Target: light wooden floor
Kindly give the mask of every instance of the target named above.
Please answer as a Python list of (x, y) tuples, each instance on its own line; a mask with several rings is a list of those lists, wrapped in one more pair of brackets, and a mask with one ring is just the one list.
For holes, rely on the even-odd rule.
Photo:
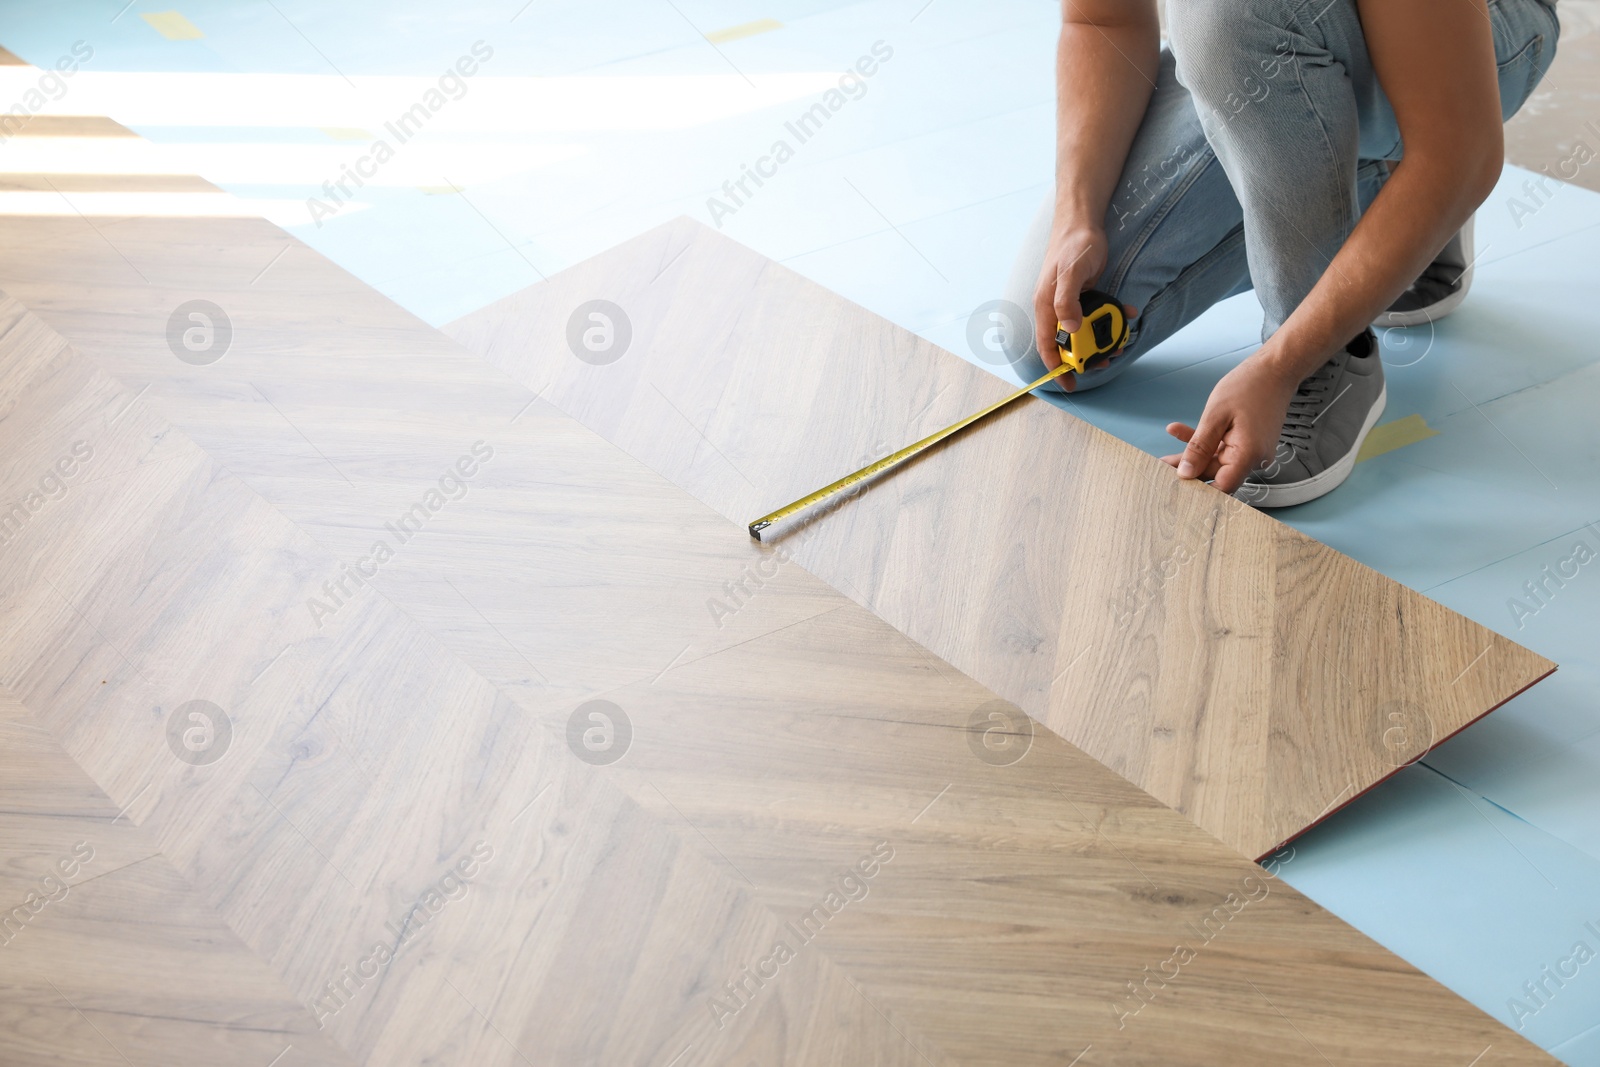
[[(0, 682), (8, 692), (0, 885), (19, 902), (55, 860), (89, 839), (107, 868), (146, 861), (42, 908), (0, 956), (7, 1064), (211, 1062), (421, 1064), (887, 1064), (1544, 1063), (1547, 1057), (1048, 730), (1029, 731), (1015, 708), (817, 577), (749, 542), (740, 526), (587, 427), (513, 379), (410, 317), (271, 226), (254, 220), (85, 219), (0, 219), (0, 364), (0, 502), (40, 500), (0, 547)], [(228, 353), (206, 367), (179, 360), (168, 344), (168, 316), (193, 298), (224, 306), (234, 329)], [(609, 701), (632, 725), (622, 758), (599, 764), (571, 724), (594, 699)], [(221, 758), (183, 746), (191, 700), (213, 701), (231, 723)], [(382, 540), (393, 550), (367, 585), (334, 586)], [(686, 427), (672, 431), (694, 470), (721, 449)], [(745, 411), (751, 442), (787, 415), (778, 406)], [(706, 604), (742, 580), (753, 595), (717, 619)], [(420, 502), (422, 531), (402, 538), (390, 526)], [(665, 411), (698, 395), (659, 380)]]
[(344, 1065), (356, 1062), (317, 1031), (314, 1019), (273, 970), (247, 947), (168, 861), (146, 829), (133, 824), (65, 753), (54, 737), (11, 696), (0, 691), (0, 908), (0, 1040), (0, 1062), (79, 1065), (267, 1063), (293, 1045), (298, 1063)]
[[(798, 562), (1247, 856), (1262, 856), (1554, 669), (1550, 662), (1207, 486), (1180, 482), (1166, 465), (1043, 402), (1026, 399), (962, 438), (894, 473), (819, 521), (793, 523), (788, 543)], [(987, 374), (685, 218), (454, 323), (446, 332), (741, 525), (992, 401), (1010, 388)], [(632, 319), (631, 349), (617, 362), (598, 366), (573, 357), (564, 336), (572, 311), (597, 298), (611, 301)]]
[[(8, 499), (83, 441), (92, 453), (0, 554), (7, 634), (0, 674), (46, 729), (194, 888), (188, 889), (308, 1007), (272, 1032), (303, 1054), (293, 1034), (309, 1025), (365, 1063), (1063, 1063), (1270, 1063), (1316, 1059), (1441, 1063), (1547, 1062), (1542, 1054), (1045, 730), (1018, 762), (978, 758), (968, 723), (996, 697), (792, 565), (743, 610), (744, 635), (677, 656), (656, 649), (571, 662), (531, 637), (537, 627), (597, 635), (626, 622), (616, 605), (739, 571), (755, 551), (720, 517), (481, 363), (465, 358), (411, 363), (406, 380), (370, 378), (370, 391), (410, 392), (420, 416), (430, 396), (472, 397), (494, 412), (496, 450), (457, 518), (417, 537), (416, 576), (374, 586), (316, 626), (303, 605), (338, 568), (317, 521), (294, 523), (157, 415), (151, 389), (112, 382), (13, 302), (0, 307)], [(345, 520), (359, 523), (365, 488), (418, 491), (476, 427), (457, 423), (430, 454), (423, 441), (456, 416), (441, 413), (368, 425)], [(240, 364), (275, 358), (282, 376), (378, 361), (427, 329), (369, 332), (357, 324), (295, 348), (241, 339)], [(465, 607), (451, 584), (525, 656), (560, 680), (488, 679), (439, 641)], [(566, 743), (573, 691), (582, 687), (626, 710), (634, 736), (623, 760), (594, 767)], [(191, 699), (215, 700), (233, 722), (227, 754), (199, 767), (177, 758), (168, 736), (171, 713)], [(102, 924), (44, 912), (35, 924), (83, 960), (116, 951)], [(682, 640), (710, 629), (700, 606), (654, 603), (648, 622)], [(330, 278), (289, 268), (279, 280), (286, 319)], [(383, 970), (371, 961), (419, 904), (436, 912)], [(20, 843), (3, 815), (10, 867), (32, 868), (72, 844)], [(310, 424), (299, 448), (261, 449), (261, 465), (294, 467), (328, 426)], [(7, 985), (40, 985), (38, 957), (5, 958)], [(426, 624), (398, 605), (399, 595), (434, 603)], [(444, 881), (454, 866), (479, 856), (470, 884)], [(389, 510), (373, 508), (363, 537), (378, 537)], [(496, 587), (529, 595), (519, 605), (494, 597)], [(82, 1027), (58, 1042), (99, 1040)], [(808, 913), (821, 934), (796, 937)], [(425, 578), (444, 559), (449, 582)], [(150, 999), (135, 1014), (171, 1013)]]

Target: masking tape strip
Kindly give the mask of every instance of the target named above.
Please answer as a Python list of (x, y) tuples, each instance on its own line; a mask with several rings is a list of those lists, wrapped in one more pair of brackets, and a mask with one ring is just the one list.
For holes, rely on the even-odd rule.
[(170, 10), (165, 12), (141, 13), (141, 18), (164, 37), (173, 41), (202, 39), (204, 33), (177, 10)]
[(1355, 462), (1359, 463), (1438, 435), (1438, 431), (1427, 425), (1421, 415), (1415, 413), (1402, 418), (1376, 426), (1370, 431), (1359, 452)]
[(704, 35), (707, 40), (713, 44), (724, 43), (749, 37), (783, 28), (783, 23), (770, 18), (765, 18), (711, 32)]

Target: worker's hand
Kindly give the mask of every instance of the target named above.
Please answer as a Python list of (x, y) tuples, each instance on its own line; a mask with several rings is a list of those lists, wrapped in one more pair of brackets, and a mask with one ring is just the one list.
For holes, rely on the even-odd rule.
[(1227, 374), (1213, 388), (1197, 428), (1176, 422), (1168, 425), (1167, 432), (1188, 446), (1182, 453), (1162, 457), (1164, 462), (1177, 467), (1180, 477), (1210, 480), (1217, 489), (1232, 495), (1258, 466), (1273, 457), (1288, 408), (1300, 381), (1290, 380), (1281, 369), (1252, 355)]
[[(1034, 300), (1034, 315), (1037, 348), (1048, 370), (1056, 369), (1061, 363), (1055, 341), (1058, 322), (1071, 333), (1079, 328), (1083, 317), (1078, 294), (1092, 286), (1106, 266), (1108, 247), (1103, 229), (1095, 227), (1054, 228), (1047, 248)], [(1058, 379), (1068, 391), (1072, 391), (1074, 374)]]

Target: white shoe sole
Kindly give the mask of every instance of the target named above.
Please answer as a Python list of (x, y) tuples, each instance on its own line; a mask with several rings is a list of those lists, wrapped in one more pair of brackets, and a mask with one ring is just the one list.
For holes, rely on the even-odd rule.
[(1344, 482), (1352, 471), (1365, 440), (1386, 407), (1386, 383), (1368, 415), (1358, 436), (1350, 450), (1333, 465), (1316, 475), (1298, 482), (1270, 485), (1248, 483), (1235, 493), (1236, 498), (1257, 508), (1271, 508), (1291, 506), (1307, 502), (1330, 492)]
[(1467, 294), (1471, 268), (1462, 275), (1462, 285), (1447, 297), (1426, 307), (1404, 312), (1385, 312), (1374, 321), (1374, 325), (1381, 328), (1408, 327), (1430, 324), (1451, 313), (1463, 303)]
[(1455, 291), (1440, 301), (1426, 307), (1403, 312), (1385, 311), (1374, 321), (1374, 325), (1385, 328), (1417, 326), (1432, 323), (1456, 310), (1465, 299), (1471, 284), (1474, 270), (1474, 217), (1470, 217), (1461, 229), (1462, 241), (1462, 251), (1466, 266), (1458, 280), (1459, 284)]

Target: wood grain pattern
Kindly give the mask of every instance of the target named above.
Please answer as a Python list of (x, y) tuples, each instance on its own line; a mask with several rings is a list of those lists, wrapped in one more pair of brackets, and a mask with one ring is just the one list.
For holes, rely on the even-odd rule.
[[(1018, 762), (1001, 766), (971, 724), (997, 698), (806, 572), (751, 543), (727, 520), (299, 248), (223, 363), (120, 386), (95, 372), (13, 302), (0, 309), (0, 447), (18, 458), (3, 487), (8, 498), (80, 438), (93, 444), (95, 459), (0, 552), (0, 670), (67, 750), (147, 830), (217, 914), (309, 1006), (480, 839), (496, 852), (470, 890), (426, 925), (419, 943), (323, 1021), (330, 1038), (362, 1063), (835, 1063), (1174, 1064), (1320, 1062), (1545, 1063), (1547, 1057), (1057, 737), (1040, 730)], [(492, 427), (496, 453), (472, 487), (319, 627), (303, 605), (474, 437)], [(53, 312), (149, 356), (177, 290), (101, 287), (82, 258), (86, 287), (54, 289)], [(226, 706), (236, 728), (228, 757), (204, 768), (173, 760), (163, 724), (177, 703), (199, 695)], [(596, 696), (627, 710), (634, 740), (621, 763), (589, 767), (565, 739), (574, 706)], [(283, 235), (231, 221), (177, 225), (172, 248), (268, 251)], [(158, 404), (200, 413), (205, 394), (223, 411), (197, 423), (248, 475), (234, 474), (153, 413)], [(731, 619), (713, 620), (703, 601), (751, 567), (772, 571)], [(114, 233), (157, 276), (159, 230), (133, 220)], [(840, 877), (883, 842), (893, 851), (857, 900)], [(747, 977), (787, 938), (794, 956), (763, 982)], [(1175, 980), (1159, 978), (1180, 943), (1194, 954)], [(210, 273), (249, 293), (250, 274), (212, 265)]]
[[(271, 226), (251, 219), (61, 218), (0, 219), (0, 281), (94, 360), (79, 356), (14, 301), (0, 301), (0, 502), (20, 498), (82, 440), (94, 455), (0, 542), (0, 679), (23, 695), (41, 725), (176, 869), (199, 901), (274, 973), (352, 1061), (379, 1064), (1168, 1064), (1320, 1062), (1547, 1063), (1550, 1059), (1053, 734), (1028, 734), (1017, 710), (595, 434)], [(225, 358), (202, 367), (177, 359), (167, 333), (173, 312), (197, 297), (221, 304), (235, 329)], [(177, 759), (166, 728), (183, 702), (200, 697), (225, 706), (234, 730), (225, 757), (201, 766)], [(625, 708), (634, 732), (622, 761), (594, 767), (568, 735), (574, 710), (595, 697)], [(495, 454), (410, 537), (390, 530), (479, 439)], [(396, 554), (344, 596), (328, 593), (384, 537)], [(397, 924), (408, 934), (379, 979), (358, 980), (363, 961)], [(686, 420), (678, 444), (691, 465), (727, 462)], [(185, 1062), (182, 1043), (217, 1039), (166, 1033), (139, 1062)], [(443, 878), (481, 844), (493, 850), (463, 891)], [(61, 926), (95, 955), (116, 950), (88, 920)], [(116, 994), (145, 1011), (159, 996), (123, 980)], [(697, 410), (663, 384), (661, 412)], [(795, 950), (766, 978), (779, 939)], [(0, 841), (16, 819), (0, 804)]]
[[(146, 401), (96, 372), (12, 300), (0, 305), (0, 444), (19, 459), (2, 489), (13, 499), (79, 439), (93, 454), (58, 498), (49, 499), (10, 537), (0, 562), (7, 642), (0, 670), (69, 753), (117, 796), (231, 931), (271, 966), (330, 1038), (363, 1063), (665, 1063), (693, 1044), (683, 1064), (724, 1062), (746, 1047), (767, 1049), (778, 1063), (838, 1063), (842, 1047), (895, 1066), (919, 1061), (913, 1029), (864, 998), (818, 953), (764, 1009), (712, 1030), (700, 990), (766, 952), (783, 924), (693, 847), (565, 749), (562, 721), (500, 694), (380, 595), (352, 602), (319, 629), (300, 609), (335, 563), (265, 503), (152, 413)], [(223, 759), (201, 767), (173, 758), (167, 720), (198, 692), (226, 707), (234, 733)], [(445, 876), (481, 849), (488, 853), (465, 889)], [(390, 962), (372, 962), (381, 943), (395, 944)]]
[[(131, 138), (139, 136), (108, 117), (87, 115), (64, 115), (34, 114), (18, 122), (8, 122), (6, 128), (11, 136), (48, 137), (106, 137)], [(0, 49), (0, 66), (9, 65), (4, 58), (4, 52)]]
[(247, 949), (168, 862), (145, 830), (128, 821), (15, 698), (0, 691), (0, 910), (0, 1059), (10, 1067), (52, 1064), (117, 1065), (155, 1062), (203, 1067), (224, 1063), (349, 1065), (355, 1062), (319, 1033), (316, 1020), (261, 960)]
[[(1093, 427), (1093, 399), (1076, 402), (1074, 418), (1030, 397), (789, 533), (790, 550), (805, 567), (1249, 857), (1261, 856), (1555, 669), (1550, 662), (1205, 485), (1180, 482), (1167, 466)], [(450, 325), (449, 334), (740, 525), (1003, 395), (1004, 383), (687, 219), (663, 227)], [(566, 336), (574, 310), (594, 299), (612, 300), (631, 321), (631, 350), (603, 366), (575, 358)]]

